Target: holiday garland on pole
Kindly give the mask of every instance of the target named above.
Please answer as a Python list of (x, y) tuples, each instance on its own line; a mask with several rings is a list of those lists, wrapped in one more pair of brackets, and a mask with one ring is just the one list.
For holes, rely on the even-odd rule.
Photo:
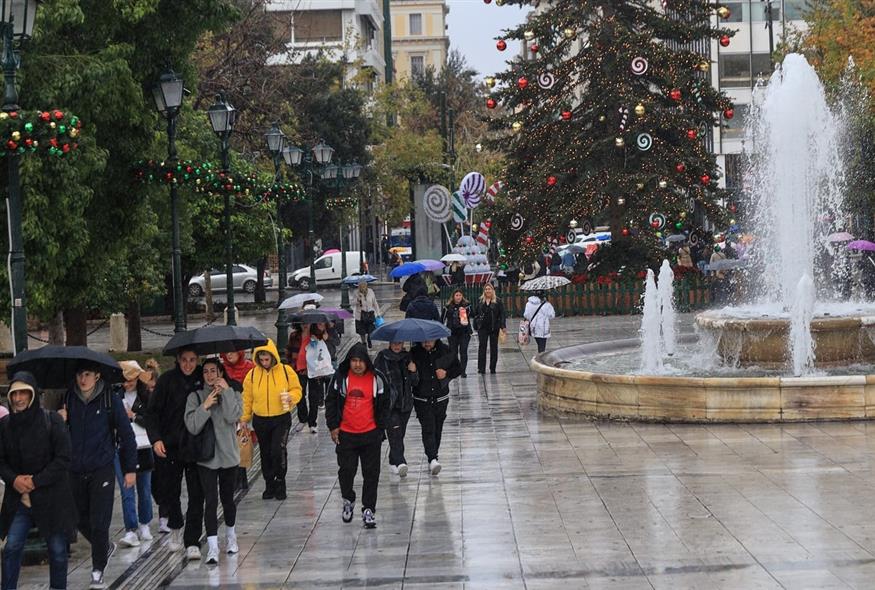
[[(545, 244), (565, 234), (571, 220), (610, 226), (615, 244), (628, 238), (653, 244), (667, 231), (692, 231), (693, 213), (702, 213), (717, 223), (725, 213), (718, 204), (727, 194), (716, 183), (721, 174), (705, 142), (713, 127), (734, 115), (729, 98), (713, 89), (709, 78), (710, 62), (696, 46), (706, 46), (713, 39), (726, 46), (733, 32), (713, 26), (717, 13), (728, 18), (728, 8), (699, 0), (662, 0), (662, 9), (648, 0), (555, 0), (535, 11), (529, 21), (500, 38), (497, 49), (507, 49), (509, 39), (525, 43), (525, 57), (512, 61), (508, 70), (485, 82), (493, 91), (485, 104), (492, 112), (491, 128), (501, 135), (495, 146), (505, 151), (507, 164), (502, 179), (508, 184), (504, 196), (493, 207), (494, 231), (500, 235), (513, 258), (530, 260)], [(506, 0), (503, 4), (528, 4), (528, 0)]]
[(0, 112), (0, 139), (2, 143), (0, 157), (13, 153), (23, 154), (41, 151), (53, 156), (62, 156), (77, 148), (82, 125), (80, 119), (76, 116), (58, 109), (47, 111), (22, 111)]

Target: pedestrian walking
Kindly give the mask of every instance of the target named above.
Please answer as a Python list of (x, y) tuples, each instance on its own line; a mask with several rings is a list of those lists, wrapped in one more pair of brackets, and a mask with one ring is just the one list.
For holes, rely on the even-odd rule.
[(151, 374), (145, 370), (135, 361), (120, 361), (125, 381), (114, 391), (121, 399), (134, 432), (137, 449), (136, 486), (129, 488), (124, 486), (124, 477), (118, 452), (114, 462), (116, 479), (120, 490), (125, 534), (119, 542), (122, 547), (137, 547), (141, 542), (152, 541), (150, 526), (153, 516), (151, 479), (154, 466), (154, 457), (146, 429), (147, 413), (149, 392), (146, 384), (151, 378)]
[(468, 348), (471, 336), (473, 332), (471, 325), (470, 303), (465, 298), (462, 289), (456, 289), (452, 294), (450, 301), (444, 309), (442, 316), (442, 322), (450, 329), (451, 333), (448, 340), (450, 349), (459, 360), (462, 379), (467, 377), (466, 370), (468, 358)]
[(259, 441), (259, 451), (265, 488), (261, 498), (286, 500), (287, 443), (291, 422), (290, 410), (301, 400), (301, 387), (296, 373), (291, 367), (281, 362), (276, 346), (269, 338), (267, 344), (254, 349), (253, 354), (256, 364), (244, 379), (242, 423), (246, 424), (251, 422)]
[[(204, 386), (197, 353), (191, 349), (182, 349), (177, 352), (175, 367), (161, 375), (149, 400), (148, 415), (148, 432), (155, 457), (155, 467), (153, 475), (153, 496), (159, 507), (159, 530), (161, 530), (161, 515), (166, 515), (166, 525), (170, 530), (169, 550), (174, 552), (185, 548), (187, 559), (194, 560), (200, 559), (200, 540), (202, 529), (204, 501), (196, 464), (187, 447), (188, 439), (184, 418), (187, 399), (190, 393), (200, 390)], [(184, 477), (187, 491), (187, 505), (184, 519), (181, 506), (182, 484)]]
[(317, 323), (310, 326), (310, 337), (306, 346), (307, 389), (309, 409), (308, 414), (308, 424), (310, 432), (314, 434), (318, 432), (317, 422), (319, 408), (324, 406), (326, 389), (334, 372), (333, 357), (336, 352), (336, 347), (331, 346), (331, 336), (329, 327), (322, 323)]
[(207, 538), (207, 564), (217, 564), (219, 558), (217, 509), (221, 498), (226, 528), (226, 552), (233, 555), (239, 551), (236, 534), (236, 509), (234, 495), (240, 458), (236, 430), (242, 411), (242, 399), (239, 393), (230, 386), (225, 378), (223, 364), (217, 359), (206, 359), (202, 365), (204, 388), (189, 395), (186, 406), (185, 423), (189, 433), (204, 440), (212, 436), (214, 445), (212, 457), (205, 457), (203, 453), (196, 464), (205, 501), (204, 522)]
[(486, 355), (488, 346), (490, 355), (489, 362), (490, 373), (495, 373), (497, 366), (499, 335), (504, 338), (506, 334), (506, 321), (503, 303), (498, 299), (493, 286), (487, 283), (484, 287), (477, 307), (474, 322), (474, 327), (478, 334), (478, 373), (484, 374), (486, 369)]
[(421, 435), (431, 474), (438, 475), (442, 468), (439, 459), (439, 454), (443, 425), (446, 418), (449, 401), (449, 382), (461, 373), (458, 361), (446, 344), (439, 340), (430, 340), (415, 345), (412, 349), (408, 366), (408, 371), (415, 376), (413, 391), (414, 407), (421, 426)]
[(30, 529), (35, 526), (47, 544), (49, 565), (49, 588), (53, 590), (67, 589), (68, 541), (73, 535), (75, 527), (75, 508), (69, 476), (71, 464), (71, 440), (62, 417), (40, 407), (40, 393), (33, 375), (27, 372), (18, 372), (12, 376), (8, 397), (11, 414), (0, 420), (0, 475), (6, 485), (0, 515), (0, 538), (6, 541), (2, 551), (2, 590), (17, 589), (24, 548)]
[(109, 540), (115, 490), (115, 461), (118, 453), (123, 474), (123, 487), (132, 488), (136, 485), (137, 446), (131, 423), (121, 400), (101, 377), (98, 365), (82, 361), (77, 370), (74, 384), (65, 394), (63, 409), (59, 413), (66, 419), (70, 435), (72, 452), (71, 477), (73, 496), (78, 516), (77, 528), (91, 545), (92, 571), (90, 589), (105, 589), (104, 576), (105, 565), (117, 546)]
[(408, 466), (404, 453), (405, 447), (404, 442), (407, 426), (413, 407), (413, 393), (412, 389), (418, 379), (417, 374), (409, 372), (410, 354), (403, 349), (404, 342), (391, 342), (388, 348), (381, 350), (377, 355), (374, 361), (375, 369), (385, 377), (388, 383), (390, 394), (390, 414), (386, 432), (389, 444), (389, 461), (391, 473), (404, 477), (408, 475)]
[(458, 262), (453, 262), (450, 268), (450, 284), (453, 286), (465, 286), (465, 273), (464, 268), (462, 264)]
[(381, 309), (377, 301), (374, 291), (369, 288), (366, 281), (360, 280), (358, 285), (353, 304), (356, 333), (360, 336), (362, 344), (367, 344), (368, 348), (372, 347), (370, 334), (375, 328), (376, 318), (382, 315)]
[(405, 318), (425, 319), (440, 322), (440, 314), (435, 303), (429, 296), (426, 288), (424, 284), (408, 292), (412, 299), (406, 307)]
[(344, 362), (340, 364), (331, 382), (326, 401), (326, 423), (336, 447), (338, 466), (338, 477), (343, 500), (342, 519), (346, 524), (352, 521), (356, 496), (353, 485), (359, 462), (362, 470), (362, 521), (366, 528), (376, 528), (375, 516), (381, 457), (381, 444), (385, 434), (390, 408), (390, 394), (385, 377), (374, 368), (365, 345), (357, 342), (350, 350)]
[(541, 353), (546, 350), (547, 339), (551, 337), (550, 328), (550, 322), (555, 316), (555, 310), (551, 303), (547, 300), (546, 294), (542, 294), (530, 296), (527, 302), (524, 312), (524, 318), (529, 321), (529, 332), (536, 341), (538, 352)]
[[(235, 391), (242, 394), (242, 384), (243, 380), (248, 373), (254, 366), (254, 362), (246, 357), (246, 351), (240, 350), (221, 354), (224, 373), (224, 378)], [(237, 489), (248, 489), (248, 483), (247, 468), (240, 466), (237, 472)]]

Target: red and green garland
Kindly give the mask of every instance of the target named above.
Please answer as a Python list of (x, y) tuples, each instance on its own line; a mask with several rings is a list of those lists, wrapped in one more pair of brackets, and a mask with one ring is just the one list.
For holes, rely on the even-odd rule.
[(57, 109), (47, 111), (22, 111), (0, 112), (0, 138), (3, 144), (0, 150), (0, 156), (16, 153), (21, 154), (32, 153), (42, 150), (53, 156), (62, 156), (78, 148), (78, 140), (81, 130), (81, 122), (78, 117)]

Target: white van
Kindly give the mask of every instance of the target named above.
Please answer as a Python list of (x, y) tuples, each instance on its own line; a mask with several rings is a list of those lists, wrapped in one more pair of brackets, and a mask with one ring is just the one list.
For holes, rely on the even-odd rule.
[[(339, 285), (343, 279), (341, 253), (337, 252), (323, 255), (316, 259), (314, 263), (316, 281), (316, 285)], [(297, 269), (288, 276), (288, 286), (306, 290), (310, 289), (310, 266)], [(349, 250), (346, 254), (346, 276), (359, 274), (359, 268), (360, 260), (368, 260), (364, 253)]]

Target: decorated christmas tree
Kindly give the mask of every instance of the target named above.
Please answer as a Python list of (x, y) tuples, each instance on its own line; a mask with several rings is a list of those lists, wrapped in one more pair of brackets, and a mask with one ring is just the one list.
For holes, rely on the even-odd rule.
[[(485, 82), (493, 90), (487, 101), (496, 142), (506, 153), (505, 191), (492, 207), (493, 225), (509, 254), (518, 260), (531, 259), (550, 241), (566, 235), (573, 219), (585, 232), (602, 223), (611, 228), (614, 251), (641, 252), (643, 246), (658, 246), (662, 238), (674, 233), (695, 234), (703, 218), (719, 224), (726, 214), (720, 205), (726, 196), (718, 186), (720, 171), (708, 145), (714, 127), (734, 115), (730, 100), (711, 86), (708, 50), (712, 39), (728, 47), (733, 32), (717, 27), (718, 17), (728, 18), (729, 8), (700, 0), (554, 0), (540, 3), (528, 21), (497, 41), (497, 51), (507, 51), (517, 39), (525, 49), (509, 63), (509, 69)], [(503, 5), (527, 5), (529, 0), (504, 0)]]

